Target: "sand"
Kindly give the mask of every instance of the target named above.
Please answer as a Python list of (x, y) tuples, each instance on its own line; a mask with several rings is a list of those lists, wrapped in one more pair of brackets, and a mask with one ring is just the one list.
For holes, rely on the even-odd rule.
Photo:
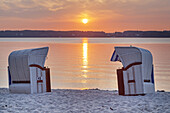
[(119, 96), (117, 92), (118, 91), (96, 90), (85, 90), (57, 89), (53, 89), (52, 92), (45, 93), (39, 94), (10, 94), (7, 88), (0, 88), (0, 113), (12, 112), (13, 113), (46, 113), (127, 113), (145, 113), (149, 112), (158, 113), (170, 113), (170, 92), (157, 92), (154, 94), (148, 94), (144, 96)]

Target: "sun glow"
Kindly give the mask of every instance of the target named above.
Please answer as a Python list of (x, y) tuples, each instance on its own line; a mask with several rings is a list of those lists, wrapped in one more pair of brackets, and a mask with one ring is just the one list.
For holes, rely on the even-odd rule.
[(82, 23), (87, 24), (88, 23), (88, 19), (84, 18), (83, 20), (82, 18)]

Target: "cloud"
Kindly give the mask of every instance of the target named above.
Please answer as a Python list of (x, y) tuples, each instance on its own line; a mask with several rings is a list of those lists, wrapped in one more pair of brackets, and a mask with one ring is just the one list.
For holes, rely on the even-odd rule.
[(129, 23), (132, 24), (143, 23), (141, 24), (152, 23), (157, 23), (164, 24), (165, 22), (169, 24), (170, 22), (170, 16), (169, 14), (170, 10), (169, 3), (170, 5), (170, 0), (115, 0), (0, 0), (0, 20), (5, 20), (5, 18), (17, 18), (22, 20), (23, 18), (23, 23), (28, 21), (29, 20), (31, 20), (31, 22), (35, 21), (39, 21), (49, 23), (56, 22), (64, 24), (65, 23), (71, 22), (75, 22), (75, 23), (79, 21), (78, 19), (80, 19), (86, 17), (90, 18), (91, 21), (100, 23), (104, 23), (108, 25), (115, 25), (115, 23), (125, 24)]
[[(48, 16), (50, 15), (46, 15), (46, 12), (52, 13), (50, 12), (56, 13), (54, 14), (60, 13), (61, 9), (65, 14), (73, 13), (75, 12), (76, 13), (82, 11), (88, 11), (94, 13), (107, 12), (111, 11), (109, 12), (117, 13), (123, 15), (133, 15), (153, 13), (159, 12), (158, 13), (166, 11), (170, 11), (169, 5), (167, 4), (170, 4), (170, 1), (168, 0), (161, 1), (159, 0), (112, 0), (0, 0), (0, 11), (2, 12), (0, 15), (3, 16), (13, 16), (14, 14), (17, 16), (21, 16), (20, 13), (21, 13), (24, 15), (28, 15), (28, 13), (33, 13), (33, 11), (43, 13), (41, 12), (45, 12), (44, 15), (44, 16)], [(39, 14), (37, 14), (33, 16), (39, 16)], [(13, 15), (10, 14), (13, 13)]]

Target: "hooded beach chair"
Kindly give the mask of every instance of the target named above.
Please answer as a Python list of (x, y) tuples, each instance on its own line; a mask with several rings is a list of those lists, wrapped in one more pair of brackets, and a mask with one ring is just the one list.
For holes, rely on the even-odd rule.
[(140, 48), (136, 47), (131, 47), (131, 46), (129, 47), (115, 47), (115, 50), (111, 58), (111, 61), (116, 62), (114, 61), (119, 61), (121, 62), (123, 66), (122, 69), (117, 69), (117, 73), (118, 85), (119, 95), (143, 95), (149, 93), (154, 93), (155, 91), (154, 79), (153, 66), (153, 60), (151, 52), (145, 49)]
[(51, 91), (50, 78), (50, 69), (45, 67), (44, 66), (46, 58), (48, 51), (49, 48), (47, 47), (42, 47), (44, 48), (27, 49), (15, 51), (11, 52), (8, 59), (9, 66), (8, 67), (9, 85), (9, 91), (13, 93), (32, 93), (30, 94), (36, 93), (49, 92)]

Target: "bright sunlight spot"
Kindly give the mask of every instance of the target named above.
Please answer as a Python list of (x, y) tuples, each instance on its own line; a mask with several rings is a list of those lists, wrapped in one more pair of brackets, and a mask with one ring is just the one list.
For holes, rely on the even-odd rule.
[(88, 24), (88, 19), (82, 19), (82, 23), (86, 24), (87, 22)]

